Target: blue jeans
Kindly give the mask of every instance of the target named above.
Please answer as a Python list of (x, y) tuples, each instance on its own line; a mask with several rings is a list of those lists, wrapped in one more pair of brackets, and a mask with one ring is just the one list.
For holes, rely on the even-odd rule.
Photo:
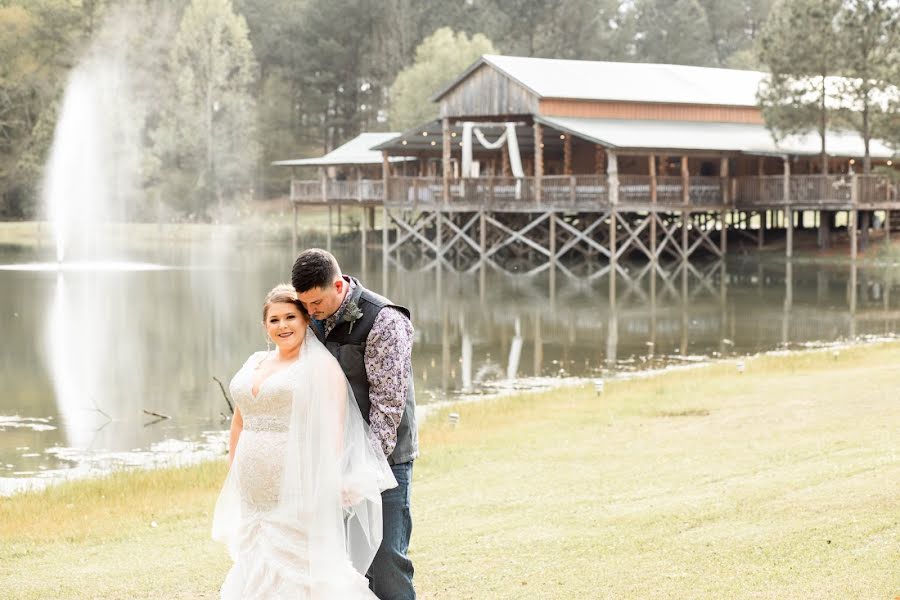
[(383, 540), (369, 570), (370, 587), (375, 595), (381, 600), (415, 600), (416, 595), (412, 580), (414, 571), (412, 563), (407, 555), (412, 528), (410, 509), (410, 489), (413, 461), (392, 466), (391, 468), (399, 486), (382, 492), (383, 526)]

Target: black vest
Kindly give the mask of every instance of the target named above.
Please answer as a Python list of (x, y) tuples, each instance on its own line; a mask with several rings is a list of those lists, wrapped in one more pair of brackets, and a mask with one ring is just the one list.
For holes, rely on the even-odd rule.
[[(350, 384), (362, 415), (368, 424), (370, 414), (369, 383), (365, 369), (364, 358), (367, 337), (380, 311), (387, 307), (397, 310), (409, 320), (410, 314), (408, 309), (394, 304), (389, 300), (366, 289), (354, 278), (354, 287), (350, 301), (356, 303), (363, 316), (351, 323), (341, 319), (325, 338), (323, 328), (324, 322), (314, 323), (313, 329), (319, 338), (338, 361)], [(387, 461), (392, 465), (412, 461), (418, 454), (418, 445), (413, 378), (410, 371), (405, 408), (397, 433), (397, 443)]]

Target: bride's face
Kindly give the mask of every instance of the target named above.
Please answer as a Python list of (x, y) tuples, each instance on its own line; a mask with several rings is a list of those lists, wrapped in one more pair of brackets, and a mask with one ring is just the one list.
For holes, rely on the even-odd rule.
[(298, 348), (304, 339), (308, 323), (297, 307), (291, 303), (274, 303), (269, 306), (266, 318), (265, 325), (268, 335), (283, 354), (289, 353)]

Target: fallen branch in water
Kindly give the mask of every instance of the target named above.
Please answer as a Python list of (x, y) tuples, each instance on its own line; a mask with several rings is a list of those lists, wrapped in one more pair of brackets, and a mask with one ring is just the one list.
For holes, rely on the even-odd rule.
[(217, 377), (213, 376), (213, 380), (219, 385), (220, 389), (232, 415), (234, 414), (234, 410), (233, 405), (226, 392), (223, 384)]
[(171, 419), (171, 417), (167, 415), (145, 409), (143, 409), (143, 413), (144, 413), (151, 416), (157, 417), (160, 419)]

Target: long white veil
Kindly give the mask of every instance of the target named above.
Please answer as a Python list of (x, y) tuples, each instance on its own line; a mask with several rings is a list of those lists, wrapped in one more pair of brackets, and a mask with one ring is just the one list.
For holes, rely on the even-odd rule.
[(340, 569), (346, 569), (348, 560), (357, 572), (365, 574), (382, 540), (381, 492), (397, 485), (379, 444), (361, 415), (348, 382), (337, 362), (311, 330), (307, 330), (306, 339), (291, 373), (292, 404), (283, 472), (272, 510), (250, 516), (242, 504), (239, 489), (246, 493), (248, 482), (239, 482), (237, 469), (231, 469), (216, 507), (213, 523), (213, 538), (227, 544), (233, 559), (238, 560), (239, 549), (246, 549), (246, 527), (241, 531), (241, 522), (262, 523), (268, 542), (266, 552), (289, 570), (301, 569), (308, 562), (309, 576), (314, 583), (341, 577)]

